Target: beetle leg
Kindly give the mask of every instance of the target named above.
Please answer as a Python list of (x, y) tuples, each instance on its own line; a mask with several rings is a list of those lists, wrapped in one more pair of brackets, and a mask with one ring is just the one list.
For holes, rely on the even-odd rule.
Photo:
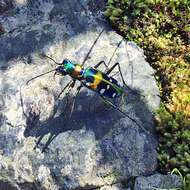
[(120, 65), (117, 61), (106, 73), (108, 75), (112, 72), (115, 67), (118, 66), (119, 71), (122, 81), (124, 85), (125, 86), (130, 90), (137, 95), (139, 95), (145, 97), (145, 96), (138, 93), (132, 89), (125, 83), (124, 78), (121, 71)]
[(82, 64), (83, 67), (84, 65), (89, 57), (89, 56), (92, 51), (94, 47), (101, 35), (104, 31), (104, 28), (99, 34), (94, 42), (91, 47), (84, 59), (83, 63)]
[(68, 86), (67, 92), (64, 94), (68, 95), (73, 87), (74, 87), (75, 83), (76, 80), (70, 80), (68, 84), (67, 82), (67, 84), (62, 91), (61, 91), (56, 99), (56, 100), (60, 98), (58, 97), (60, 97), (62, 93), (64, 93), (65, 90)]
[(108, 67), (107, 64), (103, 61), (101, 61), (96, 65), (93, 67), (97, 69), (102, 63), (105, 65), (107, 71)]
[(73, 97), (71, 108), (70, 115), (70, 118), (74, 109), (75, 102), (76, 98), (78, 95), (80, 91), (83, 86), (81, 83), (80, 87), (79, 85), (74, 96)]
[(132, 121), (136, 123), (136, 125), (142, 129), (142, 130), (148, 134), (149, 132), (143, 127), (135, 121), (135, 120), (125, 113), (117, 106), (110, 101), (108, 100), (104, 97), (100, 95), (100, 96), (103, 100), (104, 102), (110, 105), (115, 109), (117, 110)]
[[(75, 101), (80, 91), (83, 86), (82, 83), (77, 89), (77, 90), (74, 96), (73, 97), (72, 103), (71, 105), (70, 118), (74, 109)], [(100, 61), (97, 65), (94, 66), (94, 68), (98, 68), (101, 64), (104, 64), (107, 70), (108, 67), (104, 61)]]
[(67, 90), (66, 95), (66, 96), (70, 94), (70, 92), (74, 86), (76, 81), (74, 78), (71, 84), (70, 84)]
[(108, 75), (112, 72), (115, 67), (118, 66), (119, 70), (122, 80), (122, 82), (126, 85), (121, 71), (120, 65), (117, 61), (106, 73)]

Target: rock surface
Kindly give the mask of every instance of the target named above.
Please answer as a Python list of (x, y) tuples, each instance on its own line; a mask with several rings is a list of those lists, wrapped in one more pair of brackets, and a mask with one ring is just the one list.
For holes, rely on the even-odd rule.
[(152, 190), (153, 188), (166, 189), (173, 189), (177, 187), (180, 188), (182, 188), (182, 182), (178, 175), (168, 175), (154, 174), (154, 175), (147, 177), (142, 177), (144, 176), (138, 177), (137, 176), (137, 180), (136, 178), (134, 189), (137, 190), (144, 190), (144, 189), (148, 190)]
[[(37, 189), (88, 189), (118, 182), (135, 176), (151, 174), (156, 168), (157, 163), (156, 142), (154, 135), (154, 126), (153, 118), (155, 110), (159, 105), (158, 91), (153, 75), (153, 70), (145, 60), (143, 52), (132, 42), (127, 42), (109, 28), (101, 16), (101, 11), (104, 5), (103, 1), (77, 0), (62, 1), (56, 0), (21, 1), (17, 0), (13, 3), (14, 9), (10, 10), (11, 14), (3, 15), (0, 20), (6, 33), (0, 37), (0, 148), (0, 187), (5, 187), (10, 190)], [(70, 108), (72, 99), (80, 82), (72, 89), (68, 97), (62, 95), (57, 99), (58, 95), (70, 80), (69, 76), (61, 76), (50, 73), (33, 80), (26, 86), (26, 82), (31, 78), (56, 68), (56, 64), (51, 60), (40, 55), (44, 53), (60, 63), (65, 58), (69, 58), (73, 63), (84, 64), (84, 68), (95, 65), (103, 59), (110, 66), (119, 61), (124, 79), (127, 84), (132, 90), (125, 88), (123, 96), (114, 102), (124, 112), (136, 121), (141, 127), (118, 111), (112, 108), (101, 99), (99, 95), (83, 87), (76, 100), (74, 110), (70, 117)], [(110, 74), (122, 84), (117, 68)], [(104, 71), (105, 67), (101, 65), (100, 70)]]

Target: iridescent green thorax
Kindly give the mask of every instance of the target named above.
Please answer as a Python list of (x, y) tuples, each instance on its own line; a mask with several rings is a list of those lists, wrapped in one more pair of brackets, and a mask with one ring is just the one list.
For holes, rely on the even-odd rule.
[(82, 67), (82, 66), (78, 64), (74, 64), (68, 60), (64, 60), (62, 66), (62, 70), (68, 74), (72, 77), (79, 80), (82, 78), (85, 71)]

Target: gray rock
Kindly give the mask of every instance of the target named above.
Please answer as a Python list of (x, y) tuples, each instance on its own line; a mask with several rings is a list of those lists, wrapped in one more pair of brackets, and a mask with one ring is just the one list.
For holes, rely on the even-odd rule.
[(110, 186), (108, 185), (104, 186), (99, 189), (101, 190), (124, 190), (122, 186), (122, 184), (115, 184)]
[[(8, 184), (10, 189), (69, 189), (98, 187), (119, 182), (133, 176), (148, 175), (156, 169), (157, 163), (156, 140), (154, 136), (154, 123), (153, 118), (155, 110), (159, 105), (159, 91), (153, 76), (153, 70), (145, 60), (142, 50), (132, 42), (127, 42), (109, 28), (104, 22), (96, 8), (91, 7), (95, 1), (83, 0), (79, 1), (73, 0), (68, 1), (54, 0), (39, 0), (37, 1), (28, 1), (28, 4), (14, 4), (14, 14), (0, 19), (7, 33), (0, 37), (0, 73), (0, 157), (0, 185)], [(98, 94), (83, 87), (76, 100), (74, 110), (70, 118), (71, 101), (80, 82), (72, 89), (67, 99), (63, 94), (57, 99), (58, 95), (70, 80), (69, 76), (55, 76), (51, 73), (32, 80), (27, 86), (26, 82), (32, 78), (57, 67), (56, 63), (47, 58), (41, 57), (41, 53), (48, 55), (60, 63), (67, 56), (73, 63), (84, 64), (85, 68), (92, 66), (103, 60), (110, 66), (119, 61), (124, 79), (130, 89), (124, 87), (123, 96), (113, 102), (124, 112), (136, 121), (136, 123), (104, 102)], [(122, 85), (121, 78), (118, 73), (118, 67), (113, 72), (115, 78)], [(99, 69), (105, 71), (103, 64)]]
[(154, 174), (154, 175), (147, 177), (140, 176), (136, 178), (134, 189), (135, 190), (151, 190), (155, 188), (164, 189), (162, 190), (167, 189), (178, 188), (182, 188), (183, 185), (180, 177), (176, 175), (168, 175)]
[(106, 185), (101, 187), (97, 189), (94, 190), (132, 190), (129, 188), (122, 187), (124, 186), (120, 183), (116, 183), (118, 184), (108, 185)]
[(11, 0), (1, 0), (0, 3), (0, 13), (4, 13), (5, 12), (11, 8), (12, 8), (13, 5)]

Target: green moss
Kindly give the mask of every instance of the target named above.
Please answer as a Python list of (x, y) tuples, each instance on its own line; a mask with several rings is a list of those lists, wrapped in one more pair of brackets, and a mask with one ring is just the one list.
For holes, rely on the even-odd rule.
[(127, 39), (134, 41), (144, 50), (148, 61), (155, 70), (155, 78), (157, 79), (160, 90), (162, 101), (161, 105), (157, 112), (158, 122), (159, 123), (157, 127), (159, 142), (158, 150), (159, 154), (158, 158), (161, 171), (166, 172), (170, 171), (174, 168), (178, 168), (183, 175), (189, 180), (188, 182), (190, 185), (190, 157), (189, 159), (190, 151), (190, 89), (189, 85), (190, 81), (190, 44), (190, 0), (133, 0), (112, 0), (107, 2), (107, 9), (105, 14), (114, 28)]
[(159, 125), (157, 126), (157, 130), (159, 133), (159, 145), (157, 151), (158, 149), (159, 155), (158, 159), (160, 162), (160, 167), (162, 171), (168, 171), (172, 168), (178, 167), (183, 174), (185, 175), (185, 174), (190, 172), (190, 149), (189, 151), (190, 143), (190, 134), (189, 123), (184, 122), (185, 118), (185, 117), (181, 111), (174, 116), (166, 110), (165, 106), (162, 104), (158, 111), (158, 115), (160, 119)]

